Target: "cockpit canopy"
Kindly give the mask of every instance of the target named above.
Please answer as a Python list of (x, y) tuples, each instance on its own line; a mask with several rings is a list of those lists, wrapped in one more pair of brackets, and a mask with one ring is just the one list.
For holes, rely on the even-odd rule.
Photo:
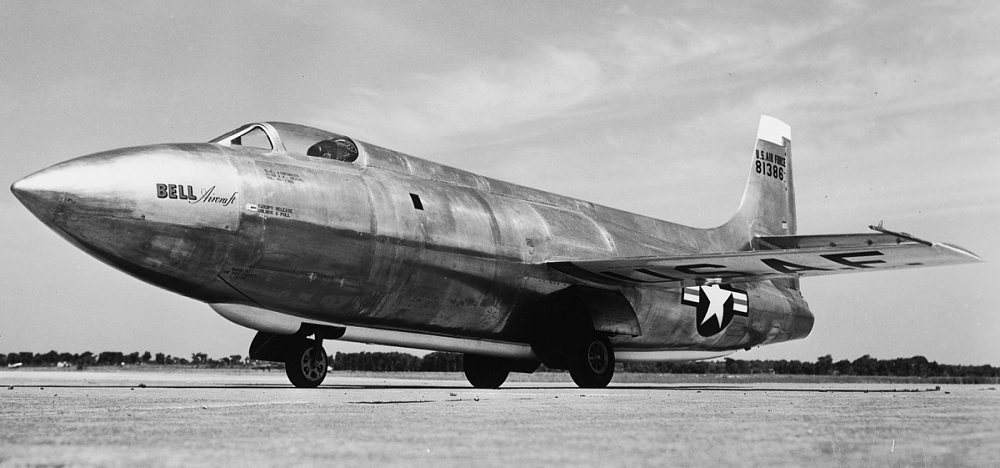
[(267, 151), (282, 151), (347, 162), (354, 162), (358, 157), (358, 149), (354, 141), (347, 137), (311, 127), (281, 122), (250, 123), (210, 141), (225, 146), (238, 146), (261, 149)]

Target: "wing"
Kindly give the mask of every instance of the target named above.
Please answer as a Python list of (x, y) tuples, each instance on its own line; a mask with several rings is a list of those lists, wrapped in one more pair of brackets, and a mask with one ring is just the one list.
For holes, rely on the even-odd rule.
[(752, 244), (753, 250), (721, 253), (580, 260), (553, 262), (548, 264), (557, 270), (590, 282), (609, 284), (623, 283), (668, 288), (675, 288), (717, 282), (729, 283), (838, 274), (979, 262), (984, 260), (963, 248), (947, 244), (925, 241), (906, 234), (884, 230), (880, 226), (872, 228), (880, 232), (869, 234), (810, 235), (768, 236), (755, 238)]

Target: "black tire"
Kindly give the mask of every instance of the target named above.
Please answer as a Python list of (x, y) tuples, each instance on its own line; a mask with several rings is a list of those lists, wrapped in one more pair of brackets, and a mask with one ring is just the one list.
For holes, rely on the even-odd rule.
[(504, 365), (504, 360), (487, 356), (472, 354), (464, 354), (463, 359), (463, 366), (465, 374), (469, 382), (476, 388), (493, 389), (498, 388), (504, 383), (508, 376), (510, 371), (508, 367)]
[(615, 359), (613, 350), (608, 339), (602, 335), (592, 334), (577, 341), (570, 347), (569, 364), (569, 372), (574, 382), (581, 388), (606, 388), (614, 375)]
[(322, 346), (315, 341), (309, 340), (300, 340), (290, 346), (286, 355), (285, 364), (286, 375), (295, 387), (304, 388), (314, 388), (320, 386), (327, 374), (328, 357)]

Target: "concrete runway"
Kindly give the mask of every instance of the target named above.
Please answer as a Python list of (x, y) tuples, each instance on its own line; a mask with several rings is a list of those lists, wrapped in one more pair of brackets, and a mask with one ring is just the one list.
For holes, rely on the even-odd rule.
[(333, 373), (319, 390), (292, 389), (282, 373), (199, 371), (169, 373), (131, 371), (103, 372), (0, 370), (0, 466), (43, 465), (315, 465), (480, 466), (484, 465), (697, 466), (842, 466), (846, 465), (995, 466), (1000, 457), (1000, 390), (995, 386), (926, 385), (802, 384), (618, 384), (604, 390), (580, 390), (568, 382), (509, 382), (499, 390), (474, 390), (457, 374), (423, 374), (424, 379)]

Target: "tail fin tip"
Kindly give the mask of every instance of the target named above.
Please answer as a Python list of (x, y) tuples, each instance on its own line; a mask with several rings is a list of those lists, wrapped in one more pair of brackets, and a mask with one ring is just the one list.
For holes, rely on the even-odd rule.
[(791, 140), (791, 127), (786, 123), (776, 118), (766, 115), (761, 115), (759, 123), (757, 138), (763, 140), (779, 145), (783, 145), (783, 139)]

